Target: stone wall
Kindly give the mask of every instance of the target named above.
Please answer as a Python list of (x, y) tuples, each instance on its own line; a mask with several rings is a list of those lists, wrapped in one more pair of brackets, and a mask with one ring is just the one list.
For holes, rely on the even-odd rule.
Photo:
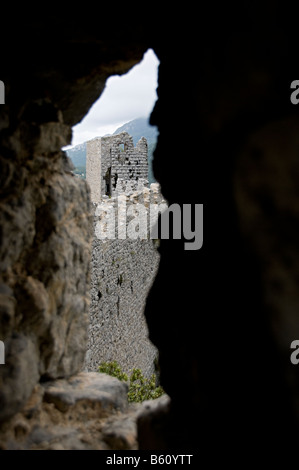
[[(127, 374), (133, 368), (140, 368), (148, 378), (155, 370), (155, 364), (158, 354), (156, 349), (148, 337), (148, 331), (144, 316), (144, 309), (147, 296), (157, 271), (159, 262), (159, 254), (156, 248), (158, 241), (149, 239), (150, 205), (165, 204), (160, 192), (158, 184), (152, 184), (151, 188), (143, 187), (140, 191), (123, 193), (113, 198), (103, 197), (102, 203), (94, 207), (95, 213), (94, 224), (104, 223), (103, 214), (108, 214), (113, 207), (116, 222), (115, 231), (116, 239), (99, 239), (95, 236), (93, 241), (92, 254), (91, 295), (89, 336), (86, 359), (86, 369), (92, 371), (98, 370), (99, 363), (116, 360)], [(126, 239), (118, 239), (118, 229), (121, 224), (122, 232), (135, 217), (131, 215), (124, 220), (119, 218), (118, 209), (120, 200), (126, 206), (126, 213), (132, 213), (137, 204), (141, 204), (147, 212), (148, 230), (146, 239), (130, 239), (127, 235)]]
[(104, 182), (102, 184), (102, 163), (100, 158), (101, 152), (102, 140), (101, 138), (97, 138), (87, 142), (86, 147), (86, 178), (88, 182), (90, 188), (90, 192), (91, 200), (96, 202), (101, 200), (101, 189)]
[(147, 296), (158, 267), (159, 256), (151, 240), (113, 240), (103, 241), (95, 239), (93, 244), (92, 259), (91, 298), (89, 336), (87, 349), (86, 366), (89, 371), (96, 371), (101, 362), (116, 360), (127, 374), (132, 368), (140, 368), (148, 378), (155, 371), (154, 364), (157, 355), (157, 351), (148, 338), (148, 330), (143, 313)]

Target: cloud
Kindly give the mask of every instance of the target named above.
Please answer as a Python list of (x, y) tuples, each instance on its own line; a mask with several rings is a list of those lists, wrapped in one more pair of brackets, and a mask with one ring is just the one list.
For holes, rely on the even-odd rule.
[(150, 48), (145, 54), (142, 61), (131, 69), (127, 74), (120, 76), (113, 76), (108, 79), (104, 90), (101, 96), (94, 104), (89, 112), (81, 122), (73, 127), (73, 136), (72, 145), (76, 145), (97, 136), (102, 136), (108, 133), (112, 133), (119, 127), (125, 123), (136, 118), (149, 116), (152, 109), (157, 98), (156, 92), (157, 84), (157, 71), (159, 62), (153, 51)]

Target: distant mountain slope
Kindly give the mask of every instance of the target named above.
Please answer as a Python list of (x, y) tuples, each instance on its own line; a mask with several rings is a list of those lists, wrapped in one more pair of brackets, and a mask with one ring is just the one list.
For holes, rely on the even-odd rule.
[[(133, 137), (134, 146), (138, 142), (141, 137), (146, 137), (148, 144), (148, 151), (149, 173), (149, 183), (155, 182), (152, 170), (152, 166), (153, 152), (156, 145), (158, 133), (157, 128), (149, 125), (148, 122), (148, 118), (138, 118), (131, 121), (118, 128), (113, 134), (114, 135), (118, 134), (122, 132), (126, 132)], [(66, 153), (73, 163), (75, 167), (78, 174), (85, 174), (84, 169), (86, 166), (86, 141), (84, 143), (77, 145), (70, 149), (66, 150)], [(77, 171), (79, 168), (80, 166), (80, 171)]]
[(134, 146), (141, 137), (145, 137), (147, 140), (149, 146), (152, 143), (156, 143), (158, 132), (156, 127), (149, 125), (148, 118), (137, 118), (125, 124), (117, 129), (113, 134), (114, 135), (118, 134), (122, 132), (126, 132), (133, 137)]
[(68, 156), (72, 161), (75, 167), (86, 167), (86, 142), (84, 142), (84, 143), (76, 145), (76, 146), (70, 149), (66, 150), (66, 152)]

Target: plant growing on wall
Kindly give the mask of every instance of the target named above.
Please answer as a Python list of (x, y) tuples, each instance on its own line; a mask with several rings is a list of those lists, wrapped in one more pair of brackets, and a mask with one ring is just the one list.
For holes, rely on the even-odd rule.
[(105, 373), (113, 377), (115, 377), (121, 381), (128, 381), (128, 378), (127, 374), (123, 373), (119, 365), (116, 361), (112, 361), (112, 362), (103, 363), (99, 366), (98, 371), (101, 373)]
[(154, 374), (148, 379), (144, 377), (141, 370), (137, 368), (134, 368), (131, 373), (130, 378), (128, 378), (128, 375), (123, 372), (117, 361), (113, 361), (106, 363), (102, 363), (99, 367), (98, 371), (110, 375), (119, 379), (119, 380), (129, 382), (128, 399), (129, 402), (142, 402), (146, 400), (158, 398), (165, 393), (161, 386), (156, 387), (156, 375)]
[(146, 400), (158, 398), (165, 393), (161, 386), (156, 387), (156, 375), (152, 374), (150, 380), (144, 377), (141, 370), (136, 368), (135, 370), (134, 368), (130, 377), (130, 382), (128, 394), (128, 402), (142, 402)]

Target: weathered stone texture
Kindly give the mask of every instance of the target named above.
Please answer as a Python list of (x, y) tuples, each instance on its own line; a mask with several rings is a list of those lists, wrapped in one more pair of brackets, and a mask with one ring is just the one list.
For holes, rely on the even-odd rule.
[(87, 158), (86, 159), (86, 175), (87, 179), (90, 189), (91, 201), (101, 201), (101, 187), (104, 182), (102, 184), (102, 166), (101, 159), (98, 157), (101, 155), (102, 139), (98, 138), (87, 142), (86, 147)]
[[(65, 126), (59, 122), (42, 125), (37, 134), (37, 140), (32, 147), (32, 158), (28, 157), (28, 162), (22, 161), (20, 151), (18, 165), (14, 169), (10, 160), (1, 158), (8, 174), (1, 192), (8, 195), (1, 202), (1, 276), (0, 293), (1, 325), (0, 336), (5, 341), (6, 363), (0, 370), (0, 419), (9, 417), (22, 406), (41, 376), (51, 378), (70, 375), (79, 371), (82, 367), (86, 348), (89, 295), (88, 289), (91, 227), (89, 193), (86, 183), (71, 175), (69, 163), (60, 151)], [(16, 149), (21, 149), (21, 142), (15, 137), (12, 143)], [(47, 149), (54, 153), (44, 154)]]
[(150, 410), (159, 409), (170, 399), (165, 395), (158, 399), (141, 403), (129, 403), (127, 398), (128, 384), (105, 374), (86, 372), (81, 372), (67, 379), (52, 380), (35, 386), (30, 396), (26, 401), (21, 412), (17, 413), (10, 419), (3, 423), (0, 430), (0, 450), (134, 450), (138, 450), (137, 431), (137, 420), (145, 415), (145, 421), (148, 422), (147, 416)]
[(101, 196), (108, 195), (108, 196), (115, 195), (118, 181), (131, 182), (134, 189), (136, 189), (138, 180), (148, 180), (147, 141), (143, 136), (134, 147), (133, 138), (127, 132), (123, 132), (117, 135), (97, 138), (87, 142), (86, 161), (86, 177), (91, 189), (91, 200), (96, 203), (101, 202)]
[(154, 372), (154, 361), (158, 355), (156, 349), (149, 340), (147, 326), (143, 314), (146, 298), (154, 278), (158, 266), (159, 256), (151, 240), (113, 240), (103, 241), (95, 239), (93, 244), (92, 261), (91, 296), (89, 339), (87, 348), (86, 367), (90, 370), (96, 370), (101, 362), (116, 360), (122, 367), (125, 372), (129, 372), (133, 367), (141, 368), (147, 377)]
[(70, 412), (75, 413), (79, 417), (80, 413), (83, 420), (89, 415), (94, 414), (99, 418), (110, 414), (112, 410), (126, 411), (128, 407), (128, 401), (127, 396), (128, 388), (127, 384), (107, 375), (94, 372), (92, 373), (81, 372), (81, 373), (68, 379), (62, 379), (50, 382), (44, 383), (44, 401), (54, 404), (57, 409), (63, 412)]
[[(92, 256), (91, 295), (89, 336), (86, 359), (86, 370), (96, 370), (101, 362), (117, 361), (128, 374), (133, 368), (140, 368), (148, 378), (155, 370), (155, 364), (158, 354), (156, 349), (149, 339), (147, 326), (143, 314), (147, 296), (157, 271), (159, 262), (159, 254), (156, 248), (157, 242), (150, 239), (150, 204), (156, 205), (165, 203), (159, 190), (158, 184), (152, 184), (150, 189), (145, 187), (139, 192), (122, 193), (116, 197), (104, 198), (101, 203), (95, 209), (94, 225), (103, 224), (105, 219), (101, 219), (101, 213), (108, 213), (113, 208), (116, 223), (114, 235), (115, 239), (98, 239), (96, 235), (93, 241)], [(146, 234), (146, 239), (130, 239), (127, 233), (126, 239), (118, 239), (118, 228), (127, 230), (129, 222), (134, 219), (134, 215), (128, 216), (123, 220), (118, 211), (120, 202), (125, 205), (126, 215), (140, 203), (147, 212), (148, 230)]]
[[(35, 450), (84, 450), (88, 449), (106, 450), (113, 448), (113, 444), (121, 440), (124, 448), (132, 449), (137, 448), (136, 407), (130, 407), (127, 398), (127, 384), (105, 374), (82, 372), (67, 379), (52, 380), (36, 386), (24, 406), (22, 412), (18, 413), (4, 424), (0, 431), (0, 448), (14, 450), (26, 449)], [(116, 432), (118, 419), (124, 422), (120, 433)]]

